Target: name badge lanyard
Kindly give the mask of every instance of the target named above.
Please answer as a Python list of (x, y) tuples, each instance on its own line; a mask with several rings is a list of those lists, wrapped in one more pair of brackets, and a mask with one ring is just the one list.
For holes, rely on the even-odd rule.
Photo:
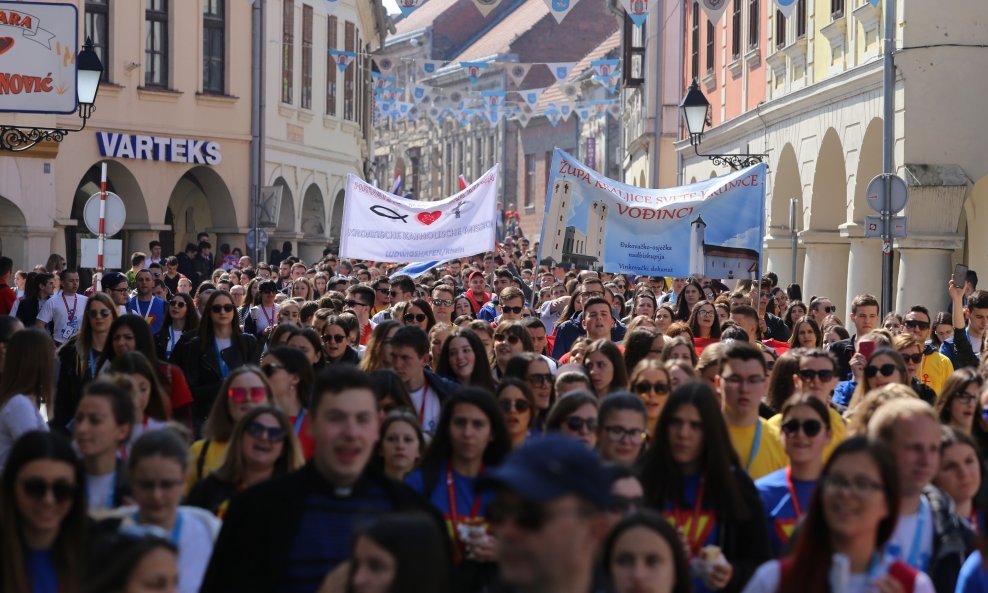
[[(458, 525), (460, 520), (457, 506), (454, 480), (451, 466), (447, 462), (446, 473), (446, 478), (447, 492), (450, 509), (450, 519), (454, 525)], [(479, 517), (481, 501), (481, 495), (477, 492), (470, 513), (469, 518), (474, 518)], [(484, 475), (485, 470), (482, 465), (480, 472), (480, 476)]]
[(924, 497), (920, 497), (920, 504), (916, 527), (906, 562), (909, 566), (923, 570), (924, 568), (920, 566), (920, 559), (922, 547), (922, 540), (925, 527), (926, 514), (928, 509), (928, 503)]
[(293, 430), (295, 435), (299, 435), (303, 422), (306, 412), (306, 408), (302, 407), (295, 421)]
[(802, 514), (800, 504), (792, 477), (792, 470), (791, 466), (786, 468), (786, 476), (787, 486), (791, 502), (794, 509), (796, 520), (799, 520)]
[(745, 466), (745, 472), (750, 474), (750, 469), (757, 455), (760, 445), (762, 426), (760, 419), (756, 425), (755, 433), (751, 451)]
[(148, 304), (146, 313), (141, 311), (141, 304), (140, 300), (136, 297), (134, 297), (136, 312), (139, 316), (140, 315), (146, 323), (153, 308), (154, 298), (153, 296), (151, 300)]
[(73, 303), (70, 311), (69, 307), (68, 302), (65, 296), (62, 292), (61, 297), (67, 314), (67, 318), (70, 325), (75, 321), (76, 317), (76, 311), (77, 307), (78, 295), (74, 295)]
[(428, 388), (428, 383), (426, 382), (423, 387), (422, 401), (418, 413), (420, 423), (423, 427), (425, 425), (424, 418), (427, 404)]

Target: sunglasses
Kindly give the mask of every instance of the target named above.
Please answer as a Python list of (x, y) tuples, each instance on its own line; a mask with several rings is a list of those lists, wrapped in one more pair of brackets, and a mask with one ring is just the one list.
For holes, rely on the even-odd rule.
[(575, 416), (571, 416), (565, 419), (565, 424), (571, 431), (578, 432), (585, 429), (591, 432), (595, 431), (597, 426), (597, 418), (583, 418)]
[(924, 356), (923, 353), (906, 354), (900, 353), (906, 363), (911, 362), (915, 364), (920, 364), (923, 360)]
[(322, 339), (323, 343), (329, 343), (335, 341), (335, 343), (339, 344), (346, 340), (346, 336), (338, 334), (323, 334)]
[(50, 490), (56, 503), (63, 503), (69, 501), (77, 490), (77, 485), (65, 480), (58, 480), (54, 482), (48, 482), (41, 477), (37, 478), (28, 478), (20, 482), (21, 486), (25, 494), (31, 499), (35, 501), (42, 501)]
[(435, 299), (433, 299), (433, 304), (436, 306), (447, 306), (445, 307), (453, 306), (454, 302), (453, 300)]
[(351, 308), (359, 306), (368, 306), (363, 303), (359, 301), (351, 300), (344, 300), (344, 305)]
[(225, 304), (215, 304), (211, 306), (211, 311), (214, 313), (219, 313), (224, 312), (229, 313), (234, 311), (236, 307), (230, 303)]
[(388, 293), (392, 298), (397, 297), (400, 293), (396, 291), (392, 290), (389, 290)]
[(516, 400), (506, 399), (502, 399), (498, 401), (499, 406), (504, 413), (509, 413), (513, 410), (519, 413), (526, 413), (530, 408), (528, 401), (523, 399)]
[(632, 443), (636, 441), (644, 442), (647, 439), (648, 433), (640, 429), (632, 428), (628, 429), (615, 425), (603, 427), (603, 431), (612, 441), (617, 442), (623, 441), (627, 437), (628, 441)]
[(409, 323), (416, 322), (420, 323), (425, 321), (428, 317), (426, 315), (421, 313), (417, 314), (413, 314), (409, 313), (404, 315), (402, 319), (404, 323)]
[(512, 314), (519, 314), (523, 311), (524, 307), (522, 306), (502, 306), (502, 312)]
[(533, 373), (526, 376), (526, 380), (531, 383), (539, 385), (550, 384), (553, 382), (554, 378), (552, 374), (550, 373), (541, 374), (537, 373)]
[(670, 392), (670, 385), (667, 383), (652, 383), (645, 381), (638, 381), (633, 387), (634, 391), (639, 394), (645, 394), (651, 392), (658, 394), (665, 394)]
[(806, 437), (814, 437), (820, 433), (823, 427), (822, 421), (811, 419), (801, 421), (796, 419), (792, 419), (782, 424), (781, 429), (786, 436), (793, 436), (801, 430)]
[(383, 288), (377, 288), (376, 291), (383, 294), (390, 294), (390, 288), (385, 288), (387, 287)]
[(106, 318), (110, 317), (112, 313), (110, 309), (103, 308), (98, 310), (94, 309), (87, 311), (88, 316), (92, 319), (101, 318)]
[(931, 323), (917, 320), (904, 320), (904, 326), (908, 328), (925, 330), (931, 327)]
[(254, 403), (263, 403), (267, 398), (267, 389), (263, 387), (239, 388), (231, 388), (228, 391), (228, 397), (235, 403), (240, 404), (249, 402)]
[(866, 378), (874, 378), (879, 373), (885, 377), (889, 377), (899, 369), (896, 365), (889, 363), (890, 364), (885, 364), (878, 367), (871, 365), (865, 367), (864, 371)]
[[(511, 521), (520, 528), (527, 531), (534, 532), (541, 530), (552, 518), (561, 513), (549, 511), (544, 505), (529, 501), (522, 501), (515, 504), (511, 504), (496, 498), (487, 508), (485, 515), (487, 522), (493, 526), (499, 526)], [(586, 511), (577, 510), (576, 513), (585, 515)]]
[(834, 370), (824, 370), (802, 369), (797, 373), (802, 381), (810, 381), (815, 378), (824, 383), (832, 380), (835, 375)]
[(168, 303), (170, 307), (180, 308), (184, 308), (187, 306), (184, 300), (178, 299), (174, 299), (168, 302)]
[(274, 363), (269, 363), (261, 366), (261, 369), (265, 376), (269, 377), (273, 375), (275, 371), (287, 368), (283, 365)]
[(502, 342), (506, 340), (511, 344), (515, 344), (519, 343), (521, 339), (518, 336), (505, 334), (494, 334), (494, 342)]
[(830, 314), (835, 312), (837, 307), (833, 306), (828, 306), (826, 307), (822, 307), (821, 309), (826, 313)]
[(265, 439), (274, 442), (283, 441), (287, 433), (280, 427), (269, 427), (257, 421), (251, 421), (246, 428), (246, 433), (250, 436), (256, 439)]

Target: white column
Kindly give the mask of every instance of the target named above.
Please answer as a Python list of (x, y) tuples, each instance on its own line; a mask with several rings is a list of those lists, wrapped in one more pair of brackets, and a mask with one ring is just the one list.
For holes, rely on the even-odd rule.
[(911, 305), (921, 304), (929, 308), (932, 316), (941, 311), (945, 311), (948, 304), (947, 284), (952, 273), (952, 255), (954, 250), (961, 248), (963, 239), (958, 237), (929, 237), (917, 236), (902, 239), (895, 245), (900, 257), (894, 308), (900, 312), (907, 310)]
[(837, 308), (837, 313), (845, 323), (848, 323), (846, 314), (847, 306), (845, 285), (848, 277), (848, 255), (849, 249), (845, 239), (841, 238), (837, 231), (810, 230), (800, 232), (800, 238), (806, 249), (804, 270), (803, 297), (807, 304), (813, 296), (828, 296)]
[(801, 244), (797, 244), (797, 253), (796, 278), (792, 278), (792, 251), (791, 240), (787, 237), (769, 235), (764, 238), (764, 263), (765, 271), (771, 271), (779, 276), (779, 285), (784, 288), (793, 282), (802, 285), (802, 275), (805, 258), (805, 247)]
[(880, 299), (881, 293), (881, 259), (882, 255), (880, 239), (863, 237), (863, 228), (858, 223), (848, 223), (841, 226), (841, 236), (846, 238), (849, 242), (848, 271), (846, 289), (846, 303), (851, 303), (856, 295), (868, 293), (873, 295)]

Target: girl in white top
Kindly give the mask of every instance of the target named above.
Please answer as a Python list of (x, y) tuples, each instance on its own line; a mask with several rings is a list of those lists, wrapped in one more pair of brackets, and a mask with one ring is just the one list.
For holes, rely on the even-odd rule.
[(54, 346), (51, 338), (45, 330), (32, 328), (19, 331), (13, 335), (8, 343), (0, 383), (0, 474), (2, 472), (11, 448), (20, 435), (33, 430), (48, 431), (47, 424), (40, 411), (40, 405), (50, 402), (53, 389), (54, 359)]
[(820, 485), (797, 535), (792, 555), (781, 560), (774, 560), (762, 565), (745, 587), (744, 593), (884, 593), (892, 590), (907, 593), (935, 593), (932, 583), (927, 575), (885, 555), (882, 550), (895, 528), (899, 506), (898, 477), (894, 459), (885, 447), (864, 437), (856, 437), (843, 442), (833, 453), (821, 476)]

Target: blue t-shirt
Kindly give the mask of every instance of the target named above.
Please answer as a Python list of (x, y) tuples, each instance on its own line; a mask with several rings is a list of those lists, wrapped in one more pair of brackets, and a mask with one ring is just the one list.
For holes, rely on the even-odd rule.
[(25, 552), (28, 578), (31, 585), (32, 593), (58, 593), (59, 589), (57, 575), (51, 550), (38, 550), (26, 549)]
[[(769, 532), (774, 558), (781, 556), (800, 518), (796, 512), (796, 507), (793, 503), (787, 479), (787, 468), (770, 473), (754, 482), (761, 497)], [(804, 515), (808, 509), (818, 481), (792, 480), (800, 511)]]
[(835, 388), (832, 398), (832, 402), (844, 409), (846, 409), (850, 403), (857, 384), (853, 379), (848, 381), (841, 381)]
[[(694, 526), (694, 514), (700, 483), (700, 475), (684, 476), (684, 505), (678, 506), (668, 503), (665, 513), (667, 520), (675, 527), (681, 529), (688, 539), (691, 549), (691, 559), (697, 555), (700, 549), (707, 545), (716, 545), (718, 541), (719, 529), (716, 512), (710, 502), (711, 498), (705, 491), (700, 507), (700, 512), (696, 518), (698, 524)], [(704, 586), (702, 579), (693, 577), (693, 592), (698, 593), (713, 593)]]
[(128, 313), (139, 315), (146, 320), (151, 330), (152, 335), (156, 335), (163, 325), (166, 309), (166, 304), (163, 300), (153, 296), (150, 302), (139, 301), (137, 295), (128, 300), (127, 309)]
[(955, 590), (955, 593), (988, 593), (988, 573), (982, 567), (982, 556), (980, 551), (974, 551), (967, 559), (960, 570)]
[[(477, 516), (482, 518), (494, 495), (490, 490), (482, 492), (478, 500), (476, 485), (479, 478), (463, 476), (454, 470), (452, 473), (457, 515), (461, 519), (471, 517), (475, 502), (479, 501)], [(448, 465), (444, 463), (440, 468), (437, 480), (431, 487), (430, 503), (444, 515), (448, 522), (451, 517), (449, 496), (446, 481), (446, 474)], [(423, 474), (421, 469), (417, 469), (407, 476), (405, 481), (412, 489), (421, 494), (425, 494), (426, 486), (423, 481)]]

